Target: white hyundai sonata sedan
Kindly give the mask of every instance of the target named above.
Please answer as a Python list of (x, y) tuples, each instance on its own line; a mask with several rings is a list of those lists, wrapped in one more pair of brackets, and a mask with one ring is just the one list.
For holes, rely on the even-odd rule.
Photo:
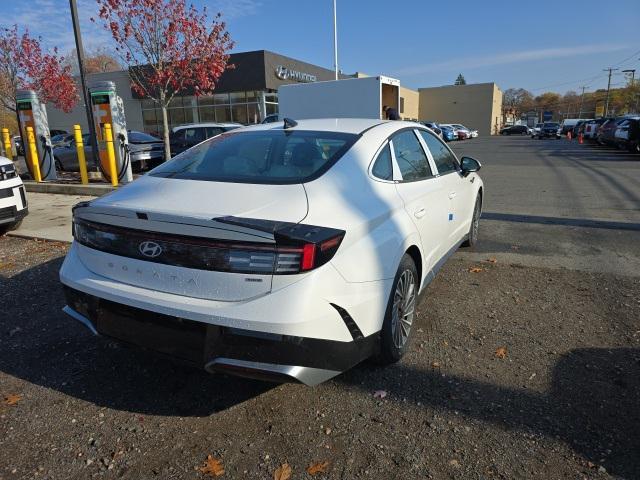
[(197, 145), (112, 194), (75, 206), (73, 214), (74, 241), (59, 273), (67, 295), (65, 312), (95, 333), (161, 352), (211, 371), (222, 371), (244, 376), (318, 384), (371, 357), (385, 363), (397, 362), (408, 349), (414, 327), (416, 299), (449, 256), (463, 243), (475, 244), (484, 191), (477, 161), (465, 156), (460, 161), (432, 131), (416, 123), (355, 119), (288, 120), (227, 132)]

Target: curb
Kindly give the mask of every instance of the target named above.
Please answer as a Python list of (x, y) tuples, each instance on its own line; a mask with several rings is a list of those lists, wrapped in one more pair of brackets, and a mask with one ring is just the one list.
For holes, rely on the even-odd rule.
[(110, 185), (93, 185), (71, 184), (55, 183), (43, 182), (39, 183), (32, 181), (23, 181), (24, 185), (27, 192), (57, 194), (96, 196), (101, 196), (116, 189)]

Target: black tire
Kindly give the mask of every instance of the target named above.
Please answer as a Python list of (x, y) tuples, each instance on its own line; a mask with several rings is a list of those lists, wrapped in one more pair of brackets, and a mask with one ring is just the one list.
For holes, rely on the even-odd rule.
[(381, 333), (380, 352), (375, 359), (378, 364), (387, 365), (398, 362), (407, 353), (413, 334), (413, 327), (417, 302), (417, 294), (420, 282), (414, 260), (406, 253), (402, 258), (396, 274), (388, 301)]
[(480, 195), (478, 195), (475, 202), (473, 214), (469, 232), (466, 240), (462, 244), (463, 247), (472, 247), (476, 244), (478, 239), (479, 223), (481, 212), (481, 199)]
[(19, 228), (22, 223), (22, 220), (13, 223), (0, 225), (0, 235), (3, 235), (10, 231), (14, 230), (18, 228)]
[(59, 159), (54, 157), (54, 161), (55, 167), (58, 171), (63, 172), (64, 172), (64, 169), (62, 163)]

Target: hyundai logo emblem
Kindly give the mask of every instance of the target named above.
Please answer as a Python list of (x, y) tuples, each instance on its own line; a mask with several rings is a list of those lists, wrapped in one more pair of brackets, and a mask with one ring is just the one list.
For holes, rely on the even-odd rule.
[(158, 244), (152, 241), (145, 241), (140, 243), (138, 248), (141, 254), (147, 257), (152, 258), (158, 257), (162, 252), (162, 247)]

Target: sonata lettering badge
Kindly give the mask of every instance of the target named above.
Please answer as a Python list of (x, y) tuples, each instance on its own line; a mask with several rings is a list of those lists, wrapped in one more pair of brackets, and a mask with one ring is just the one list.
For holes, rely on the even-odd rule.
[(154, 258), (159, 256), (162, 252), (162, 247), (158, 244), (152, 241), (146, 241), (140, 243), (138, 248), (140, 253), (144, 256), (150, 258)]

